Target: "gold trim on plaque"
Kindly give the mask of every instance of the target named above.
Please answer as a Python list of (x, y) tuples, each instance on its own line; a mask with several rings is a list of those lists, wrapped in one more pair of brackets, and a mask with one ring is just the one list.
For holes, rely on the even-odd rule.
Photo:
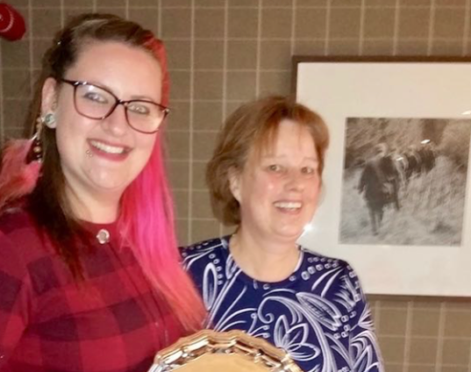
[(274, 346), (265, 340), (247, 335), (245, 332), (237, 330), (226, 332), (217, 332), (210, 330), (203, 330), (191, 336), (182, 338), (173, 345), (158, 352), (155, 358), (154, 363), (148, 372), (167, 372), (177, 370), (181, 372), (249, 372), (303, 372), (300, 368), (296, 365), (286, 352)]

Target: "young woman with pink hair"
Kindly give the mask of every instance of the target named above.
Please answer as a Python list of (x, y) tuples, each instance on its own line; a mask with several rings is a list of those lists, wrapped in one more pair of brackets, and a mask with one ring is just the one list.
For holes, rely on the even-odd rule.
[(163, 45), (151, 32), (134, 23), (112, 15), (88, 14), (74, 18), (58, 34), (44, 57), (35, 96), (30, 108), (28, 124), (35, 127), (33, 139), (11, 141), (4, 151), (0, 176), (0, 371), (144, 371), (149, 368), (156, 351), (172, 343), (181, 336), (200, 329), (204, 315), (204, 308), (190, 280), (181, 268), (174, 232), (172, 202), (164, 170), (161, 145), (163, 124), (168, 111), (168, 75)]

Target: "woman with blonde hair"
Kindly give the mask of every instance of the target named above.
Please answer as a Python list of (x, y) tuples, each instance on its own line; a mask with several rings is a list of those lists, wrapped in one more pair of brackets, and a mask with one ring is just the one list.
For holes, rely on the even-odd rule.
[(223, 224), (237, 226), (233, 235), (201, 242), (183, 250), (184, 262), (199, 288), (209, 315), (208, 325), (219, 331), (238, 329), (267, 340), (286, 351), (303, 370), (317, 372), (359, 371), (377, 372), (384, 371), (368, 307), (356, 274), (346, 262), (312, 252), (298, 245), (296, 241), (312, 218), (317, 206), (325, 155), (329, 140), (327, 128), (321, 117), (303, 105), (282, 97), (267, 97), (241, 106), (226, 121), (207, 169), (207, 179), (214, 213)]

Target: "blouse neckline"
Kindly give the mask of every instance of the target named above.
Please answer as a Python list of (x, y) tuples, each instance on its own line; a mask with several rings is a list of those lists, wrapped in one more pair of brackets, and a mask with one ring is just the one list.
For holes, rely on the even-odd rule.
[(292, 273), (286, 278), (279, 281), (271, 282), (263, 281), (253, 278), (244, 272), (236, 262), (233, 257), (230, 251), (230, 240), (233, 235), (229, 235), (221, 238), (222, 244), (226, 250), (228, 257), (227, 261), (229, 264), (229, 258), (232, 263), (234, 270), (230, 270), (233, 272), (235, 271), (239, 272), (238, 278), (254, 286), (254, 288), (260, 288), (264, 290), (279, 288), (285, 288), (293, 285), (300, 277), (302, 270), (303, 263), (304, 257), (304, 252), (299, 244), (298, 247), (300, 253), (297, 264)]

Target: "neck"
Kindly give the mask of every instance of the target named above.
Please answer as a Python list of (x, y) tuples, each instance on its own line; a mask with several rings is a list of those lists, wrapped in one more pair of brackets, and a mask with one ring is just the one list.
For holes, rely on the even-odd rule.
[(255, 236), (249, 233), (241, 227), (240, 227), (236, 234), (231, 238), (230, 245), (231, 254), (239, 267), (248, 275), (254, 279), (266, 282), (277, 282), (286, 279), (294, 272), (299, 260), (299, 250), (295, 241), (287, 242), (280, 242), (273, 239), (269, 240)]
[(118, 197), (113, 193), (96, 195), (88, 193), (83, 190), (75, 190), (69, 187), (66, 187), (65, 194), (74, 215), (79, 219), (94, 223), (111, 223), (116, 221), (118, 214), (120, 197)]

